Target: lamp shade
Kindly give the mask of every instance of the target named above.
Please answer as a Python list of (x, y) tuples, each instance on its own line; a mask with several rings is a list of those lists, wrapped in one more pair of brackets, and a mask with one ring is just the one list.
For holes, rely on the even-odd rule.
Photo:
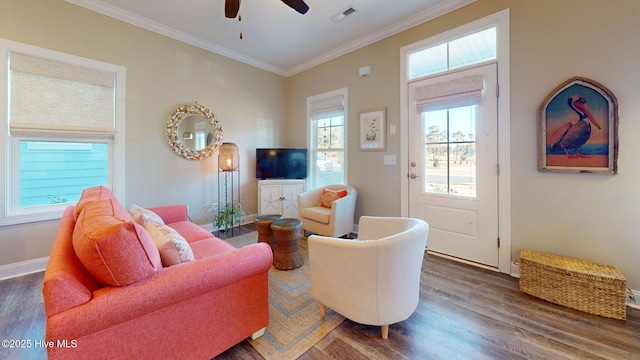
[(225, 171), (234, 171), (238, 169), (239, 165), (239, 150), (237, 145), (233, 143), (229, 143), (225, 142), (219, 147), (218, 164), (220, 170)]

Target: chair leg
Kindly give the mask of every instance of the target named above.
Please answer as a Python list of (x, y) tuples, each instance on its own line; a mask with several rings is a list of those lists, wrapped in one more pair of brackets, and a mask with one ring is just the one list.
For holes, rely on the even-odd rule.
[(320, 306), (320, 314), (322, 319), (325, 319), (326, 313), (326, 308), (324, 304), (319, 304)]
[(382, 339), (388, 339), (389, 325), (382, 325), (381, 330), (382, 335)]

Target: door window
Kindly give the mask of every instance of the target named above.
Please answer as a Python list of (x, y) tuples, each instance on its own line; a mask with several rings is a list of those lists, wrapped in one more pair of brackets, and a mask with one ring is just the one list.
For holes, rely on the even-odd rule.
[(423, 192), (428, 193), (472, 197), (476, 197), (476, 105), (431, 111), (422, 113), (425, 162), (425, 179)]

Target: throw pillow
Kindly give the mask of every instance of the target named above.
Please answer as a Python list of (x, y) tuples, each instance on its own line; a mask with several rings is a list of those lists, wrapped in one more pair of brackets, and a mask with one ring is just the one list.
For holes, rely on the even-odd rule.
[(338, 190), (334, 190), (323, 188), (322, 192), (322, 196), (320, 204), (320, 206), (327, 208), (331, 208), (333, 201), (337, 200), (346, 196), (347, 194), (347, 190), (345, 189)]
[(73, 247), (77, 256), (87, 270), (97, 282), (103, 285), (124, 286), (151, 276), (156, 270), (162, 267), (160, 255), (150, 235), (143, 227), (132, 221), (131, 216), (115, 199), (107, 199), (95, 201), (86, 205), (78, 218), (73, 233)]
[(192, 250), (186, 239), (179, 234), (176, 230), (166, 225), (159, 225), (151, 221), (146, 221), (146, 228), (158, 248), (163, 266), (166, 267), (189, 261), (193, 261), (195, 258)]
[(165, 225), (163, 219), (158, 215), (152, 211), (141, 207), (135, 204), (132, 204), (130, 211), (132, 217), (135, 222), (141, 225), (146, 227), (146, 223), (145, 219), (152, 222), (157, 225)]

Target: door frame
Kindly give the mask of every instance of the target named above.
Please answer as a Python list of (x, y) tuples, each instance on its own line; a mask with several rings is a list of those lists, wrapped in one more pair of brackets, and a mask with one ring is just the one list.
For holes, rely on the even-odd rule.
[(498, 271), (514, 275), (511, 268), (511, 235), (510, 138), (510, 87), (509, 28), (509, 8), (499, 12), (412, 44), (400, 48), (400, 107), (401, 143), (400, 152), (401, 216), (408, 216), (409, 212), (409, 166), (408, 162), (409, 154), (409, 135), (408, 70), (407, 63), (408, 55), (417, 50), (446, 41), (474, 31), (480, 28), (495, 25), (497, 29), (497, 63), (499, 94), (498, 101), (498, 165), (499, 169), (498, 186), (498, 234), (500, 239)]

